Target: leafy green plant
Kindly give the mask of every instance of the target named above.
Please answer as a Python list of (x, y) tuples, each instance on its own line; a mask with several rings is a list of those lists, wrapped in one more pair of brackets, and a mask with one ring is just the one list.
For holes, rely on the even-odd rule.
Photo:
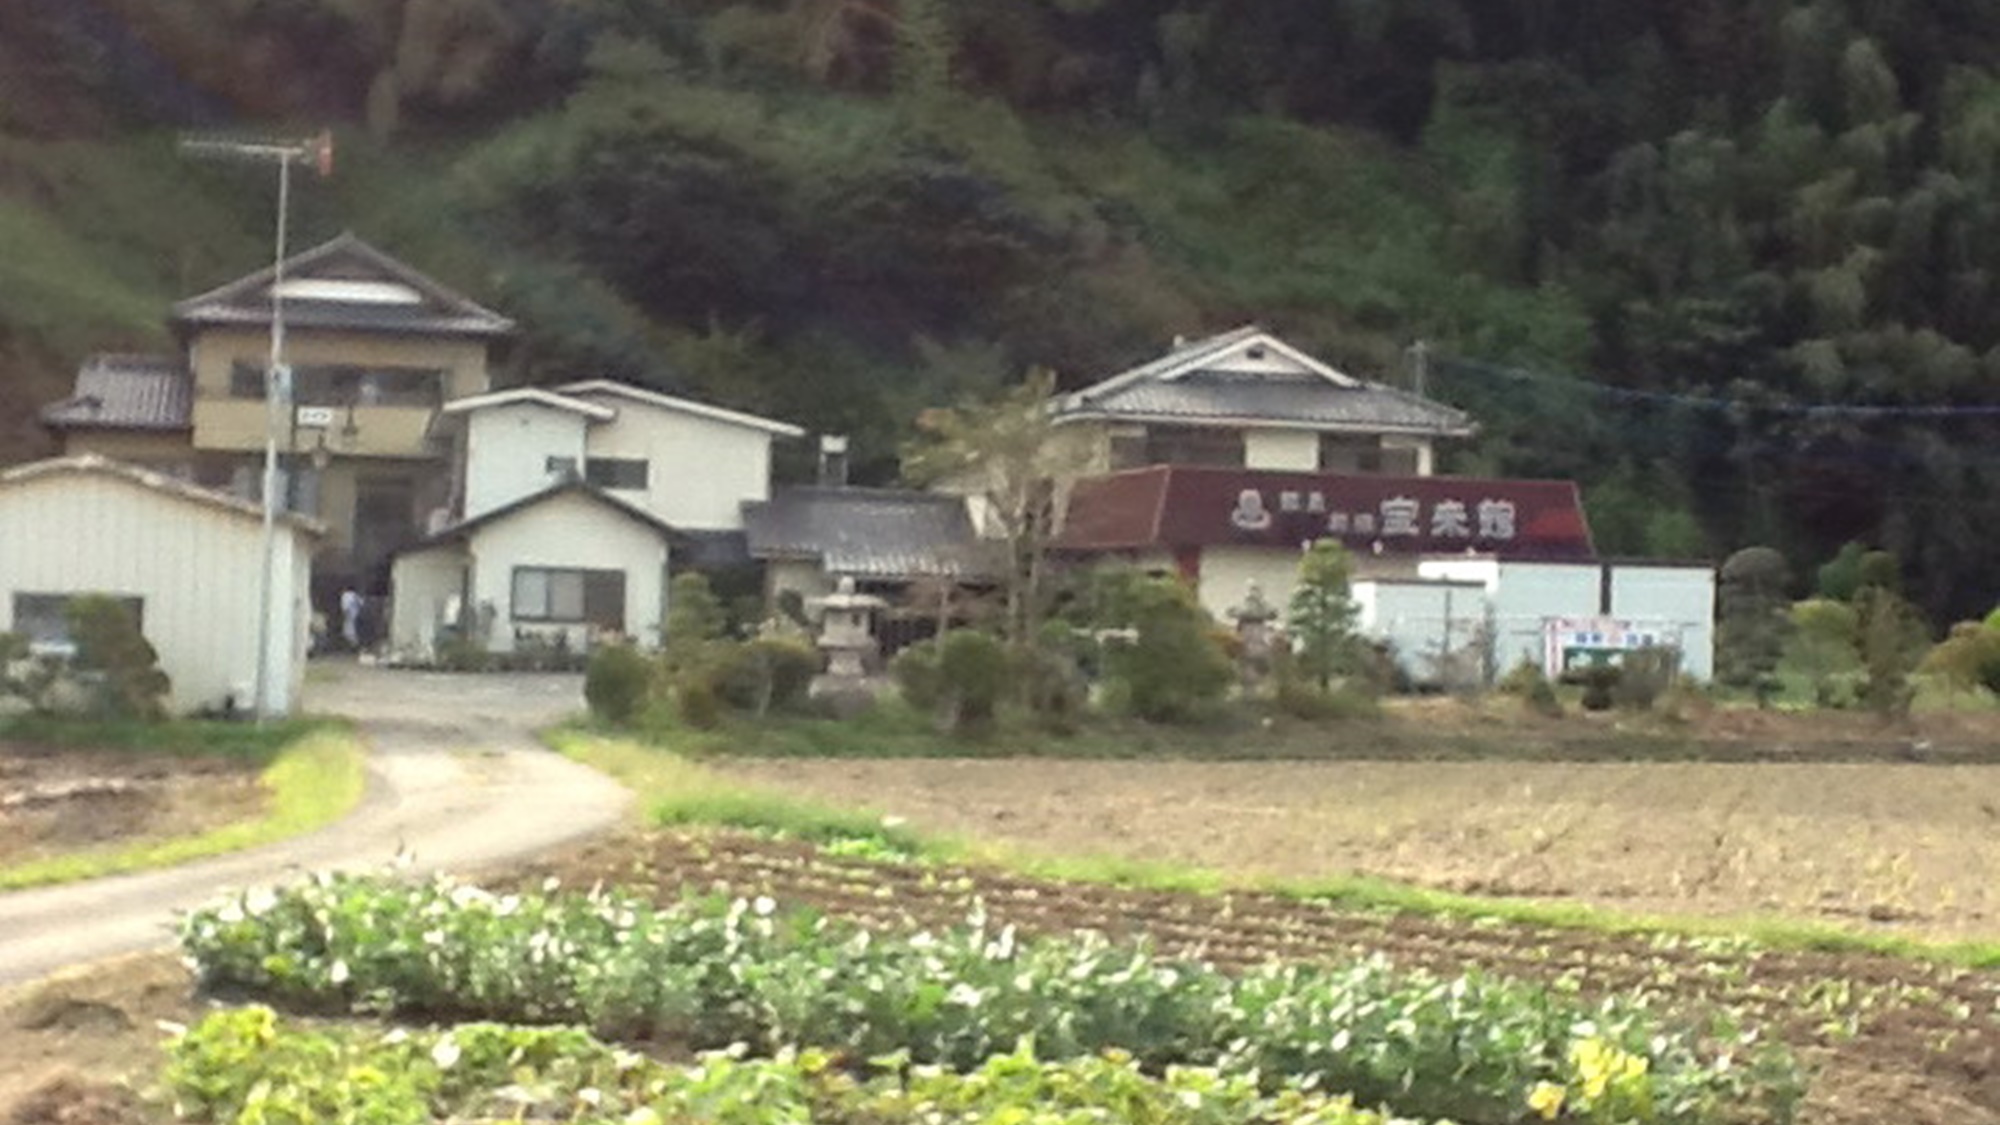
[(1232, 977), (1202, 963), (1160, 959), (1145, 948), (1091, 936), (1027, 940), (975, 918), (962, 928), (908, 936), (874, 934), (822, 918), (788, 917), (769, 898), (694, 901), (663, 909), (615, 895), (498, 895), (441, 880), (424, 886), (324, 875), (303, 886), (246, 895), (187, 917), (181, 939), (202, 984), (323, 1008), (585, 1024), (612, 1038), (669, 1039), (701, 1048), (741, 1042), (770, 1055), (804, 1044), (862, 1059), (897, 1053), (911, 1063), (968, 1071), (1028, 1040), (1041, 1060), (1077, 1059), (1118, 1047), (1150, 1073), (1181, 1065), (1205, 1066), (1279, 1090), (1290, 1080), (1418, 1114), (1512, 1122), (1539, 1083), (1569, 1086), (1574, 1044), (1591, 1039), (1643, 1062), (1645, 1117), (1613, 1112), (1610, 1121), (1710, 1122), (1752, 1105), (1783, 1115), (1796, 1093), (1777, 1079), (1793, 1072), (1782, 1057), (1757, 1071), (1657, 1022), (1642, 1002), (1612, 998), (1585, 1005), (1523, 983), (1471, 974), (1449, 980), (1367, 959), (1350, 965), (1273, 964)]
[(965, 1072), (909, 1064), (900, 1052), (846, 1067), (822, 1050), (782, 1051), (766, 1060), (731, 1051), (708, 1052), (685, 1065), (666, 1064), (601, 1042), (581, 1030), (481, 1023), (426, 1030), (313, 1029), (287, 1024), (266, 1007), (255, 1006), (212, 1014), (169, 1041), (166, 1085), (184, 1113), (212, 1120), (298, 1125), (324, 1120), (386, 1125), (425, 1120), (548, 1120), (717, 1123), (728, 1125), (872, 1125), (919, 1120), (939, 1125), (1067, 1125), (1106, 1120), (1176, 1125), (1400, 1125), (1396, 1120), (1355, 1106), (1352, 1098), (1289, 1086), (1267, 1094), (1253, 1078), (1202, 1067), (1174, 1067), (1149, 1075), (1130, 1054), (1116, 1051), (1061, 1061), (1043, 1061), (1027, 1040)]

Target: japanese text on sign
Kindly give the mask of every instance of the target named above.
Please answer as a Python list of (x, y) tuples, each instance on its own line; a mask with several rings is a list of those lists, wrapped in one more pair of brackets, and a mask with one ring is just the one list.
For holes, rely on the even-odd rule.
[(1517, 537), (1516, 505), (1509, 499), (1482, 498), (1472, 504), (1457, 498), (1440, 499), (1426, 508), (1421, 500), (1401, 495), (1384, 498), (1372, 509), (1358, 510), (1334, 506), (1320, 490), (1281, 490), (1272, 503), (1260, 489), (1243, 489), (1230, 515), (1231, 523), (1244, 530), (1259, 531), (1272, 526), (1274, 514), (1313, 516), (1327, 534), (1459, 540), (1511, 541)]

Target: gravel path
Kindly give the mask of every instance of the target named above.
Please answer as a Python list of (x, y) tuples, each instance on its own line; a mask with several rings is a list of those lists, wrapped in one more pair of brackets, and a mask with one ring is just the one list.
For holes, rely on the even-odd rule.
[(480, 676), (401, 672), (335, 665), (306, 689), (309, 710), (353, 717), (369, 744), (369, 791), (360, 808), (337, 824), (293, 840), (169, 869), (0, 895), (0, 985), (33, 979), (70, 964), (169, 944), (178, 913), (199, 906), (230, 888), (296, 879), (313, 870), (378, 868), (406, 852), (416, 869), (462, 871), (519, 857), (608, 828), (621, 819), (630, 797), (618, 784), (539, 745), (531, 732), (581, 706), (581, 677), (514, 675)]

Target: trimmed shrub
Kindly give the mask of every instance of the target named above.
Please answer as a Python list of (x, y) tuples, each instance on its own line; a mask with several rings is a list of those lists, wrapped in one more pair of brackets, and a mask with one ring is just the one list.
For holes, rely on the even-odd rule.
[(698, 729), (713, 729), (721, 724), (724, 714), (724, 704), (714, 687), (713, 680), (706, 676), (685, 676), (676, 682), (673, 692), (678, 716), (683, 723)]
[(66, 613), (77, 648), (71, 666), (78, 671), (95, 674), (92, 695), (93, 711), (106, 717), (151, 720), (165, 717), (165, 698), (170, 689), (170, 679), (159, 666), (157, 652), (145, 638), (131, 607), (118, 599), (102, 595), (86, 595), (71, 600)]
[(906, 703), (914, 709), (925, 712), (935, 712), (942, 707), (945, 693), (939, 663), (938, 641), (926, 640), (906, 646), (890, 663), (890, 671)]
[(645, 702), (652, 670), (648, 661), (629, 645), (604, 645), (591, 654), (586, 670), (584, 694), (592, 715), (602, 721), (622, 726), (630, 723)]
[(721, 653), (712, 673), (715, 693), (732, 708), (760, 716), (776, 711), (795, 710), (802, 706), (821, 664), (820, 652), (804, 641), (768, 635), (729, 646)]
[(1214, 642), (1212, 621), (1183, 582), (1172, 577), (1147, 577), (1132, 583), (1124, 592), (1129, 625), (1138, 633), (1135, 642), (1114, 645), (1107, 653), (1106, 667), (1133, 713), (1150, 721), (1166, 722), (1188, 721), (1223, 696), (1236, 676), (1226, 653)]
[(1009, 663), (1006, 650), (998, 638), (978, 630), (961, 629), (948, 632), (940, 642), (938, 652), (938, 674), (953, 728), (962, 729), (990, 723), (1009, 680)]

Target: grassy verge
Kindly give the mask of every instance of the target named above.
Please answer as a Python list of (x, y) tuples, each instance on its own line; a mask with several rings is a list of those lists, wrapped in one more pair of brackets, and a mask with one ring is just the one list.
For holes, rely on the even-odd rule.
[[(358, 739), (344, 727), (316, 725), (275, 753), (261, 776), (272, 797), (269, 809), (263, 816), (193, 835), (104, 850), (93, 850), (40, 859), (0, 869), (0, 891), (50, 885), (169, 866), (286, 839), (334, 822), (358, 804), (365, 787), (364, 753)], [(261, 732), (267, 735), (285, 724)]]
[(1310, 880), (1244, 880), (1216, 870), (1117, 857), (1041, 855), (1013, 846), (926, 836), (874, 811), (826, 806), (744, 787), (678, 754), (630, 739), (567, 728), (549, 732), (548, 741), (565, 755), (606, 772), (637, 793), (650, 823), (656, 826), (710, 826), (743, 829), (822, 843), (860, 841), (869, 852), (878, 841), (888, 858), (1001, 867), (1036, 878), (1204, 894), (1251, 889), (1351, 909), (1474, 919), (1612, 934), (1738, 939), (1774, 949), (1877, 954), (1975, 968), (2000, 968), (2000, 942), (1940, 942), (1855, 931), (1832, 925), (1769, 917), (1720, 918), (1637, 914), (1576, 903), (1464, 895), (1368, 877), (1342, 876)]
[(163, 722), (76, 719), (23, 714), (0, 721), (0, 742), (95, 750), (118, 750), (179, 757), (215, 757), (269, 764), (285, 749), (327, 726), (326, 719), (296, 718), (261, 724), (218, 720), (180, 719)]
[(1725, 764), (1776, 762), (2000, 765), (2000, 744), (1990, 739), (1940, 733), (1913, 753), (1910, 732), (1857, 715), (1843, 734), (1810, 727), (1776, 740), (1707, 733), (1696, 723), (1662, 714), (1572, 713), (1559, 721), (1524, 718), (1511, 700), (1450, 713), (1442, 724), (1435, 713), (1387, 706), (1377, 715), (1324, 721), (1301, 720), (1262, 703), (1232, 707), (1198, 723), (1166, 725), (1095, 713), (1060, 731), (1005, 710), (993, 727), (973, 734), (941, 734), (932, 719), (891, 698), (852, 719), (835, 719), (805, 715), (731, 716), (715, 729), (692, 729), (664, 716), (646, 721), (633, 734), (647, 742), (696, 759), (733, 756), (768, 758), (1045, 758), (1123, 760), (1357, 761), (1698, 762)]

